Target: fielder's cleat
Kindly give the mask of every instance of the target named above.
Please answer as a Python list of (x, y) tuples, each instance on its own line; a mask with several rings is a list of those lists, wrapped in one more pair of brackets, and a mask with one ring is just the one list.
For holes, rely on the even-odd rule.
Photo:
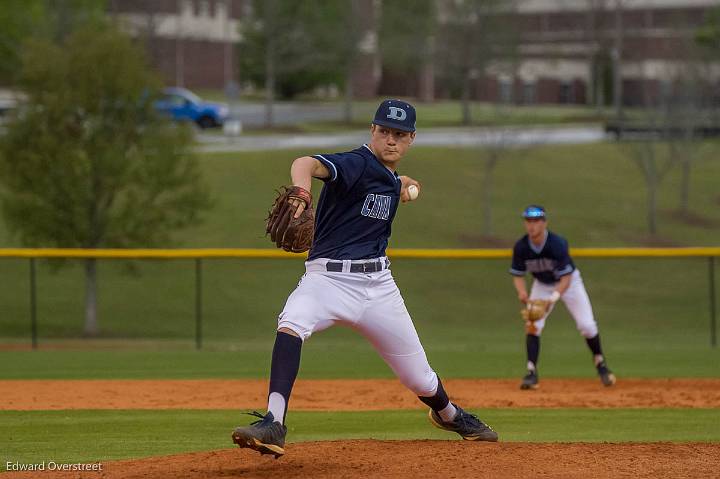
[(612, 386), (616, 383), (616, 378), (610, 369), (606, 365), (605, 361), (603, 361), (597, 365), (597, 371), (603, 385), (607, 387)]
[(485, 441), (494, 442), (498, 441), (498, 434), (491, 428), (474, 415), (466, 412), (455, 404), (457, 411), (455, 418), (452, 422), (444, 422), (438, 414), (434, 410), (430, 410), (429, 414), (429, 418), (432, 424), (441, 429), (458, 433), (464, 440), (475, 441)]
[(519, 388), (523, 390), (538, 389), (539, 387), (539, 379), (536, 371), (528, 371), (528, 373), (523, 379)]
[(260, 418), (249, 426), (236, 428), (232, 434), (233, 442), (242, 448), (249, 448), (258, 451), (261, 455), (268, 454), (274, 455), (275, 459), (285, 454), (284, 448), (285, 438), (287, 431), (287, 427), (274, 420), (273, 414), (269, 412), (264, 416), (254, 411), (246, 414)]

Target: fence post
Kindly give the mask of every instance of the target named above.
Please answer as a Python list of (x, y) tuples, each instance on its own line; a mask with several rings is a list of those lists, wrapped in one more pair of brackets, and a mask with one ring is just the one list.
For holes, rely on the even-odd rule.
[(196, 258), (195, 263), (195, 281), (196, 291), (195, 312), (196, 326), (195, 337), (196, 349), (200, 350), (202, 346), (202, 262), (201, 258)]
[(30, 309), (31, 331), (31, 342), (33, 350), (37, 349), (38, 344), (37, 339), (37, 318), (36, 295), (36, 262), (35, 258), (30, 258)]
[(710, 323), (711, 347), (717, 347), (716, 324), (716, 310), (715, 265), (715, 257), (708, 257), (709, 271), (709, 282), (710, 316)]

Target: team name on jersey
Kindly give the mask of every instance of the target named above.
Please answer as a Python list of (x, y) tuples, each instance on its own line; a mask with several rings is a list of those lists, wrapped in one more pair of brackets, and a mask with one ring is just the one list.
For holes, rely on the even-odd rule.
[(384, 220), (388, 220), (392, 203), (392, 197), (390, 196), (375, 194), (370, 193), (366, 197), (361, 212), (362, 216)]
[(526, 259), (525, 263), (527, 270), (532, 273), (537, 273), (545, 271), (552, 271), (555, 269), (556, 261), (552, 259), (543, 258), (527, 260)]

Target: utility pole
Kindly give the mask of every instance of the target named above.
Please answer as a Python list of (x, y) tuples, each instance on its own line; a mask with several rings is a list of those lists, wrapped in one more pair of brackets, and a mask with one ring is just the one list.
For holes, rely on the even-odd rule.
[(177, 0), (177, 13), (176, 22), (175, 45), (175, 85), (179, 87), (184, 86), (184, 42), (183, 19), (183, 6), (187, 3), (183, 0)]
[(623, 0), (615, 0), (615, 25), (614, 46), (612, 51), (613, 71), (613, 89), (615, 116), (617, 122), (622, 122), (623, 118), (622, 72), (623, 30)]

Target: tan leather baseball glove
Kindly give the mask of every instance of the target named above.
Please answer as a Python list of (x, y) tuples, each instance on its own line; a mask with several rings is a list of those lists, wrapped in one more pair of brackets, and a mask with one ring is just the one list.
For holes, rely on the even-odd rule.
[(538, 299), (534, 299), (528, 301), (525, 308), (520, 311), (523, 320), (533, 322), (542, 319), (547, 313), (552, 302), (548, 300)]
[[(315, 212), (312, 206), (312, 197), (310, 192), (298, 186), (282, 186), (268, 214), (266, 226), (266, 233), (278, 247), (290, 252), (300, 253), (308, 251), (313, 243)], [(298, 206), (293, 205), (293, 200), (298, 200), (304, 203), (305, 208), (298, 218), (294, 218)]]

